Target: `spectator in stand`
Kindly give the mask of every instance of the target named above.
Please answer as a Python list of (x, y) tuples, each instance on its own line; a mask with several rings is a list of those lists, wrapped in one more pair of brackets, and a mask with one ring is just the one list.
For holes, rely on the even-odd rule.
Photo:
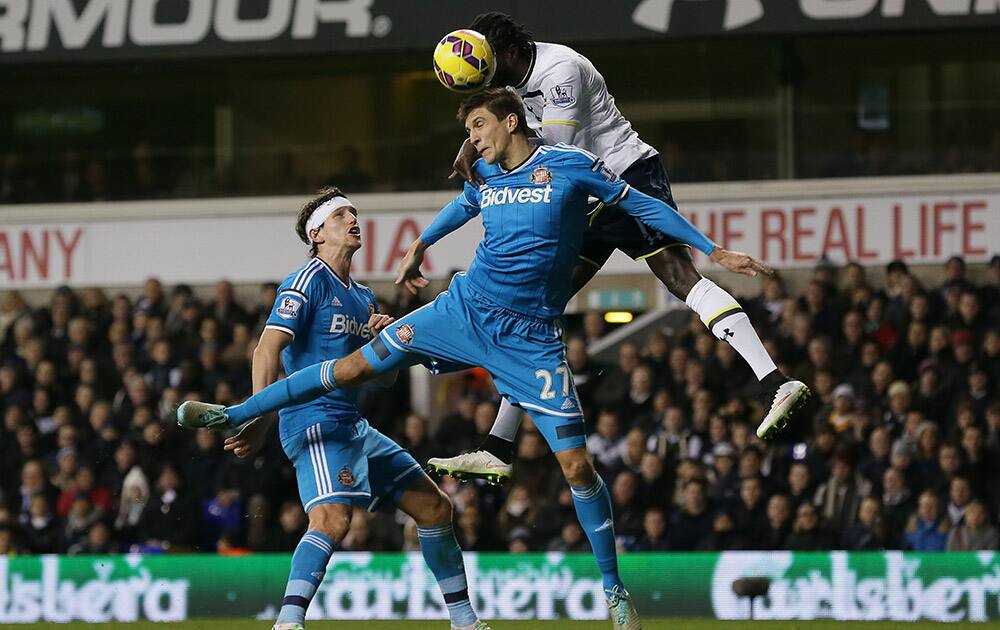
[(936, 494), (928, 490), (923, 492), (918, 499), (917, 511), (910, 516), (905, 532), (905, 541), (908, 548), (915, 551), (943, 551), (951, 528), (947, 518), (942, 512), (940, 506), (940, 500)]
[[(671, 549), (671, 541), (667, 533), (667, 521), (665, 512), (657, 507), (652, 507), (645, 512), (643, 523), (643, 533), (635, 544), (634, 551), (654, 551), (663, 552)], [(707, 531), (703, 534), (707, 537)]]
[(292, 553), (305, 532), (308, 524), (306, 516), (299, 501), (293, 500), (287, 500), (280, 506), (278, 522), (268, 535), (261, 551)]
[(774, 494), (768, 501), (766, 514), (768, 523), (765, 529), (757, 533), (754, 543), (755, 548), (767, 550), (783, 550), (792, 528), (792, 504), (788, 496), (783, 494)]
[(739, 499), (732, 509), (733, 517), (737, 528), (751, 536), (764, 530), (767, 526), (767, 516), (766, 511), (767, 498), (764, 494), (762, 478), (755, 476), (741, 478)]
[(707, 487), (704, 481), (696, 478), (687, 482), (684, 487), (684, 504), (681, 510), (674, 513), (669, 536), (671, 550), (688, 551), (697, 549), (710, 529), (713, 517), (707, 494)]
[(814, 502), (820, 512), (820, 516), (825, 526), (835, 531), (841, 531), (850, 525), (858, 511), (861, 499), (871, 493), (871, 484), (854, 471), (849, 454), (841, 449), (834, 456), (829, 479), (818, 487)]
[(626, 442), (623, 433), (621, 418), (615, 410), (604, 410), (598, 415), (595, 432), (588, 437), (586, 442), (587, 450), (604, 470), (612, 470), (625, 452)]
[(605, 408), (619, 409), (626, 405), (631, 385), (632, 372), (640, 363), (640, 354), (637, 346), (631, 343), (623, 343), (619, 348), (618, 364), (610, 369), (603, 375), (600, 389), (595, 392), (594, 402)]
[(579, 524), (575, 521), (567, 521), (562, 527), (559, 536), (551, 541), (547, 547), (547, 551), (566, 552), (590, 552), (590, 545), (584, 534)]
[(872, 495), (863, 499), (859, 506), (856, 521), (844, 530), (840, 543), (842, 549), (853, 551), (872, 551), (884, 549), (887, 541), (886, 530), (886, 525), (881, 516), (881, 505), (878, 499)]
[(798, 507), (792, 530), (786, 541), (786, 548), (793, 551), (824, 551), (831, 548), (830, 537), (827, 531), (821, 526), (818, 511), (814, 506), (808, 503), (803, 503)]
[(965, 513), (964, 522), (952, 528), (948, 535), (946, 546), (946, 551), (996, 551), (1000, 542), (1000, 535), (996, 527), (989, 524), (988, 515), (985, 505), (979, 501), (974, 501), (969, 504)]

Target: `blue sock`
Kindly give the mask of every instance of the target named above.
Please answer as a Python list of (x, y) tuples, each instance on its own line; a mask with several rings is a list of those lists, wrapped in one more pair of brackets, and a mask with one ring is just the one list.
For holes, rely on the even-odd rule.
[(451, 524), (424, 528), (418, 526), (417, 531), (423, 557), (437, 580), (447, 606), (452, 625), (458, 627), (465, 627), (475, 624), (478, 619), (471, 605), (462, 552), (459, 546)]
[(594, 481), (587, 487), (571, 487), (574, 502), (579, 522), (587, 536), (601, 572), (605, 589), (610, 590), (616, 586), (624, 588), (618, 569), (611, 499), (608, 491), (600, 475), (595, 473)]
[(334, 390), (337, 386), (333, 376), (335, 360), (314, 364), (295, 372), (291, 375), (266, 387), (240, 404), (225, 408), (231, 425), (238, 426), (255, 418), (291, 405), (307, 402)]
[(298, 544), (292, 557), (291, 569), (282, 605), (276, 623), (295, 623), (304, 624), (306, 611), (318, 587), (321, 583), (334, 548), (334, 543), (323, 534), (313, 531), (307, 531)]

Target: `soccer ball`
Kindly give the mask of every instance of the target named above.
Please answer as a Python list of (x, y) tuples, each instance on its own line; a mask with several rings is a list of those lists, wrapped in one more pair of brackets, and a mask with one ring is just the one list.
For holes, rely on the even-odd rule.
[(458, 92), (474, 92), (486, 86), (492, 78), (495, 70), (495, 59), (492, 47), (481, 33), (468, 29), (460, 29), (445, 35), (436, 46), (433, 56), (433, 65), (435, 73), (440, 83), (450, 90)]

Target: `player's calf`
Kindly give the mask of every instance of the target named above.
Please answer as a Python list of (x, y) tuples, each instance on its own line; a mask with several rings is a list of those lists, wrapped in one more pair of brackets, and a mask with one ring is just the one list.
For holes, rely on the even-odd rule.
[(614, 523), (610, 494), (601, 477), (595, 471), (589, 456), (583, 448), (575, 448), (557, 452), (556, 456), (569, 483), (578, 519), (582, 528), (587, 536), (601, 572), (605, 590), (624, 589), (624, 585), (619, 575), (615, 542)]
[(453, 628), (463, 629), (468, 628), (477, 629), (482, 626), (471, 605), (463, 557), (453, 529), (453, 507), (451, 502), (426, 475), (420, 475), (400, 497), (399, 507), (417, 521), (417, 531), (423, 557), (437, 580), (447, 606)]

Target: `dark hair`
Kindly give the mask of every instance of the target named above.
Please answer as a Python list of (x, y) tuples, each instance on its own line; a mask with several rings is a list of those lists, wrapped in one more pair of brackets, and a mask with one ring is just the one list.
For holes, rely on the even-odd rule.
[(490, 88), (467, 96), (460, 104), (456, 117), (460, 123), (464, 123), (470, 113), (477, 108), (484, 107), (501, 121), (511, 114), (516, 115), (518, 124), (513, 133), (527, 134), (527, 126), (523, 101), (517, 94), (504, 88)]
[(509, 15), (499, 12), (489, 12), (475, 16), (470, 28), (484, 35), (494, 50), (496, 55), (501, 55), (509, 51), (516, 51), (530, 54), (532, 46), (533, 35), (521, 24), (517, 22)]
[(337, 187), (325, 187), (318, 192), (316, 197), (304, 204), (300, 209), (297, 218), (295, 228), (297, 234), (302, 241), (310, 246), (309, 257), (315, 257), (317, 253), (317, 246), (311, 239), (306, 229), (306, 225), (313, 212), (322, 204), (337, 196), (345, 196), (343, 192)]

